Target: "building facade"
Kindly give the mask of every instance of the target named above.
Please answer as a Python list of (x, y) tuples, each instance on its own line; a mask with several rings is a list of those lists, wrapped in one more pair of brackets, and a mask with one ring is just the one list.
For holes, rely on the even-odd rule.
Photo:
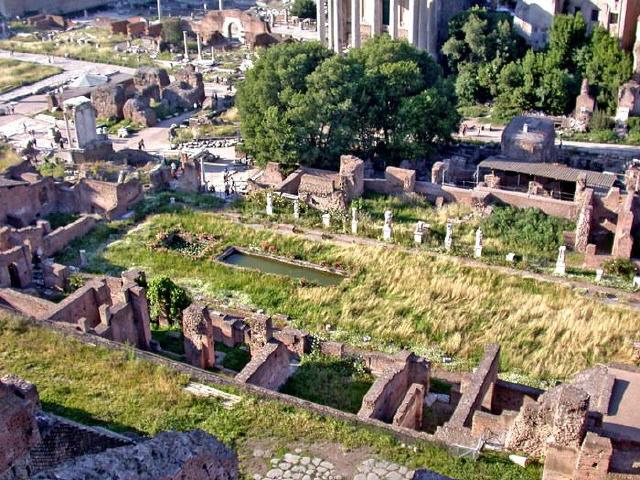
[(317, 1), (319, 39), (323, 44), (339, 53), (347, 48), (357, 48), (367, 39), (385, 32), (393, 38), (407, 39), (412, 45), (427, 51), (433, 56), (437, 56), (441, 44), (446, 38), (448, 21), (456, 14), (471, 7), (475, 0), (329, 0), (323, 1)]
[(548, 40), (548, 34), (554, 17), (559, 14), (581, 14), (587, 24), (589, 31), (599, 25), (606, 29), (613, 36), (619, 39), (623, 49), (630, 51), (634, 47), (638, 17), (640, 13), (640, 1), (636, 0), (518, 0), (513, 11), (515, 27), (533, 48), (541, 48), (545, 46)]

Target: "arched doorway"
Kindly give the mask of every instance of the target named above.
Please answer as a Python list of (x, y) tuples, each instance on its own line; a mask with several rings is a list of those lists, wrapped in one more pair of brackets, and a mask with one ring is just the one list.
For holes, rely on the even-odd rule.
[(9, 277), (10, 279), (10, 284), (11, 288), (21, 288), (22, 286), (18, 269), (16, 264), (14, 263), (13, 263), (8, 266)]

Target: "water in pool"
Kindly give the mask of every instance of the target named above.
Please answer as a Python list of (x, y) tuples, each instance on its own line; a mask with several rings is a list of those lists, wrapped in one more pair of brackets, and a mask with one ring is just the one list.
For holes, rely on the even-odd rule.
[(258, 255), (254, 255), (241, 252), (235, 252), (222, 259), (224, 263), (257, 270), (266, 273), (282, 275), (298, 279), (303, 279), (309, 282), (322, 286), (327, 286), (336, 285), (345, 278), (341, 275), (312, 268), (297, 265)]

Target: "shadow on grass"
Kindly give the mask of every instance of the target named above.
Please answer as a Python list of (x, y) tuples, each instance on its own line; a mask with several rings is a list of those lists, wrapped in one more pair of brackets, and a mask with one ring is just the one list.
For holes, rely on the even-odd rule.
[(128, 425), (124, 425), (119, 423), (110, 421), (106, 422), (96, 418), (85, 410), (71, 407), (67, 407), (58, 403), (42, 401), (42, 407), (44, 411), (57, 415), (66, 419), (80, 423), (84, 425), (101, 427), (117, 433), (145, 437), (145, 433)]

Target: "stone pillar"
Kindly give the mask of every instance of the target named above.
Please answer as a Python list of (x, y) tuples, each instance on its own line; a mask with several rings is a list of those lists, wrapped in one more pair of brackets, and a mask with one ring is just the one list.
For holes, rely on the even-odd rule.
[(324, 0), (316, 0), (317, 10), (317, 22), (318, 40), (323, 46), (327, 46), (326, 29), (326, 18), (325, 5)]
[(299, 220), (300, 216), (300, 204), (298, 199), (295, 199), (293, 202), (293, 216), (295, 220)]
[(331, 218), (329, 213), (326, 213), (322, 215), (322, 223), (324, 228), (326, 229), (330, 228), (330, 218)]
[(390, 210), (386, 210), (384, 213), (385, 222), (383, 228), (383, 241), (392, 241), (393, 231), (392, 224), (393, 214)]
[(196, 34), (197, 42), (198, 60), (201, 61), (202, 61), (202, 55), (201, 42), (201, 38), (199, 33)]
[(88, 264), (88, 258), (87, 260), (86, 250), (79, 250), (80, 268), (86, 268)]
[(223, 0), (219, 0), (219, 10), (224, 10), (224, 5)]
[(452, 238), (453, 226), (451, 223), (447, 223), (446, 228), (446, 234), (444, 242), (444, 246), (446, 251), (450, 251), (452, 247)]
[(359, 225), (358, 218), (358, 210), (356, 207), (352, 207), (351, 211), (352, 215), (351, 224), (351, 231), (353, 235), (357, 235), (358, 231), (358, 223)]
[(389, 23), (389, 33), (392, 39), (398, 38), (398, 0), (390, 0)]
[(266, 196), (266, 213), (269, 217), (273, 215), (273, 210), (272, 193), (267, 193)]
[(327, 47), (333, 50), (334, 33), (334, 29), (335, 25), (333, 20), (335, 13), (335, 2), (338, 0), (327, 0), (328, 10), (327, 25), (328, 23), (327, 43)]
[(413, 45), (417, 47), (418, 45), (419, 24), (420, 18), (420, 0), (409, 0), (408, 24), (408, 42)]
[(184, 53), (185, 59), (188, 60), (188, 52), (187, 35), (187, 31), (183, 31), (183, 35)]
[(360, 48), (361, 43), (360, 26), (361, 15), (360, 8), (360, 0), (351, 0), (351, 46), (354, 48)]
[(160, 20), (162, 16), (161, 1), (162, 0), (157, 0), (157, 15), (159, 20)]
[(415, 228), (414, 233), (414, 243), (417, 245), (421, 245), (423, 242), (423, 238), (425, 233), (426, 227), (425, 223), (421, 221), (418, 221)]
[(566, 246), (561, 246), (558, 251), (558, 255), (555, 268), (554, 270), (554, 274), (559, 275), (566, 275)]
[(333, 16), (332, 20), (333, 26), (332, 30), (333, 38), (332, 42), (333, 50), (337, 53), (341, 53), (342, 47), (342, 25), (343, 17), (342, 4), (342, 0), (332, 0), (333, 6)]
[(474, 257), (477, 258), (481, 258), (482, 254), (483, 244), (483, 235), (482, 231), (479, 227), (476, 231), (475, 236)]
[(126, 175), (126, 170), (120, 170), (117, 182), (118, 184), (122, 184), (125, 183)]
[(373, 17), (372, 32), (373, 36), (380, 35), (382, 32), (382, 19), (383, 13), (382, 0), (370, 0), (373, 4)]

